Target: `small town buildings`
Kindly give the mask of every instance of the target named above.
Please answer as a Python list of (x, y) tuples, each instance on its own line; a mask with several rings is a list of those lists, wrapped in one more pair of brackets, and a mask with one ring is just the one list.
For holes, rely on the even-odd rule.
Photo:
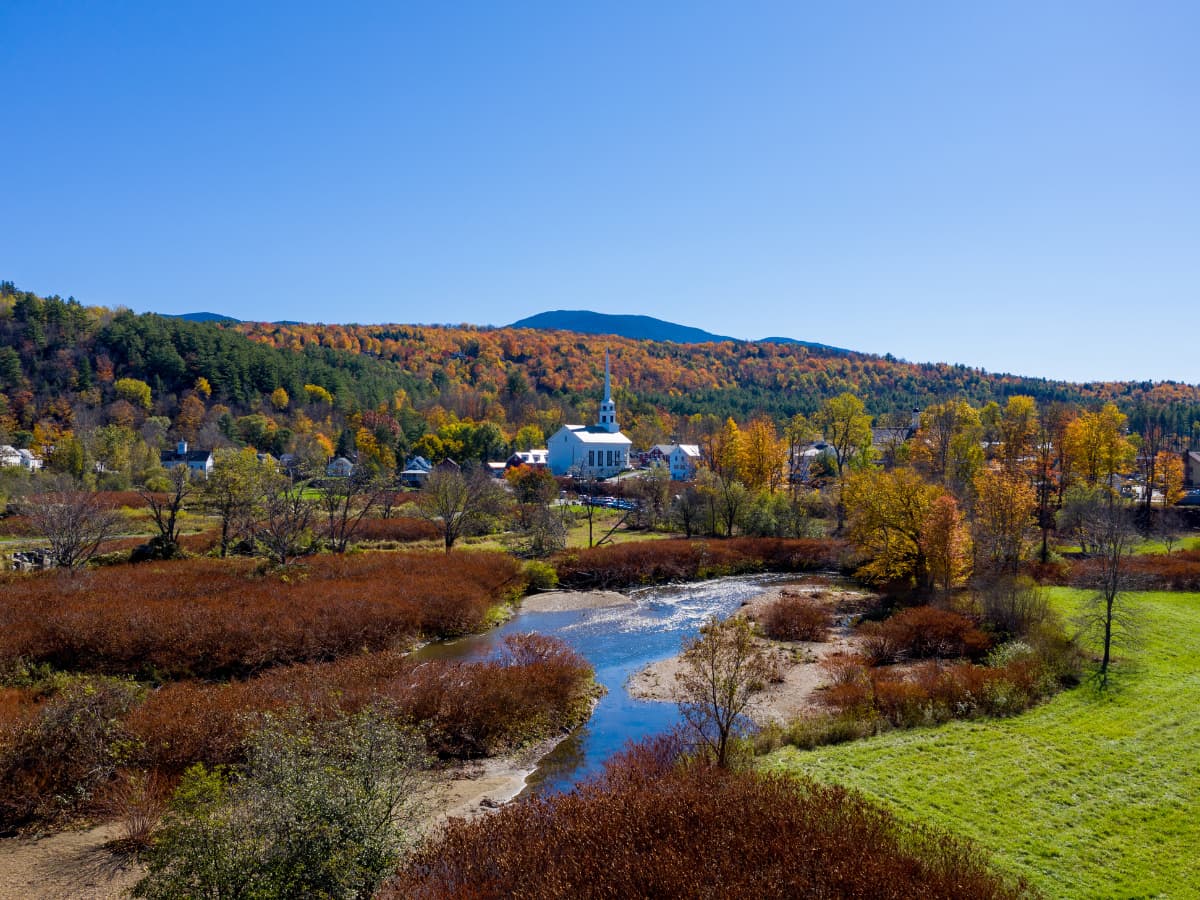
[(355, 466), (353, 462), (345, 457), (337, 457), (327, 464), (325, 471), (326, 477), (337, 478), (341, 478), (348, 477), (353, 474)]
[(433, 467), (431, 463), (422, 456), (418, 455), (408, 460), (399, 476), (400, 483), (403, 487), (418, 488), (423, 487)]
[(671, 479), (677, 481), (689, 481), (694, 479), (701, 459), (699, 445), (683, 444), (673, 445), (668, 457)]
[(507, 468), (522, 466), (528, 466), (538, 469), (546, 469), (549, 464), (549, 452), (546, 448), (514, 452), (503, 465)]
[(17, 449), (10, 445), (0, 445), (0, 467), (15, 467), (21, 465), (22, 459)]
[(606, 350), (604, 396), (601, 403), (597, 423), (591, 426), (577, 425), (565, 425), (548, 440), (549, 468), (554, 475), (572, 475), (587, 478), (606, 478), (614, 476), (629, 467), (631, 440), (620, 431), (611, 394), (610, 360)]
[(181, 440), (174, 449), (160, 451), (160, 462), (163, 467), (168, 469), (184, 465), (194, 474), (199, 474), (206, 478), (211, 474), (214, 464), (213, 452), (209, 450), (202, 450), (190, 449), (186, 440)]
[(1184, 452), (1184, 487), (1191, 489), (1200, 488), (1200, 451), (1192, 450)]

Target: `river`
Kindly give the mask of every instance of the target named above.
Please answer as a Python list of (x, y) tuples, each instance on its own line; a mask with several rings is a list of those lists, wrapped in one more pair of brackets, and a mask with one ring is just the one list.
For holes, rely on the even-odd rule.
[(650, 664), (678, 653), (684, 640), (695, 635), (706, 620), (713, 615), (724, 618), (769, 585), (803, 580), (797, 575), (757, 575), (640, 589), (628, 593), (634, 603), (615, 607), (554, 612), (520, 611), (505, 624), (484, 634), (428, 645), (415, 653), (421, 659), (474, 659), (494, 653), (506, 634), (532, 632), (560, 637), (585, 657), (594, 668), (597, 680), (606, 690), (588, 722), (576, 730), (545, 757), (527, 780), (525, 794), (560, 791), (600, 769), (604, 760), (626, 744), (669, 729), (679, 720), (675, 704), (634, 699), (626, 689), (627, 678)]

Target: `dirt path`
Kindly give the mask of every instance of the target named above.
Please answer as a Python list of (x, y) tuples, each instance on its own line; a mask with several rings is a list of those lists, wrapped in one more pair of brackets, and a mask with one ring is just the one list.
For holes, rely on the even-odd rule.
[(120, 834), (116, 824), (105, 824), (93, 828), (60, 833), (38, 838), (13, 838), (0, 841), (0, 900), (113, 900), (125, 897), (144, 873), (141, 866), (104, 849), (104, 844)]

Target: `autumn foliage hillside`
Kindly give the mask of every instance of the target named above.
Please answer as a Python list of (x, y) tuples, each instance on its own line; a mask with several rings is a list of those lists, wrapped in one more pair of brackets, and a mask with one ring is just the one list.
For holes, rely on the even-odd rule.
[[(517, 372), (532, 391), (573, 401), (592, 396), (602, 381), (605, 349), (611, 350), (626, 405), (633, 399), (680, 414), (703, 412), (749, 416), (768, 410), (777, 414), (811, 413), (822, 400), (849, 390), (868, 398), (872, 413), (882, 414), (956, 395), (979, 404), (1017, 394), (1033, 396), (1040, 401), (1181, 403), (1200, 407), (1200, 387), (1171, 383), (1071, 383), (991, 373), (961, 365), (907, 363), (893, 358), (812, 348), (793, 344), (734, 342), (684, 344), (558, 331), (405, 325), (286, 325), (246, 323), (232, 327), (255, 340), (276, 348), (298, 350), (329, 349), (360, 354), (397, 363), (405, 372), (429, 384), (442, 384), (486, 407), (506, 389), (510, 373)], [(482, 419), (484, 408), (458, 411)]]

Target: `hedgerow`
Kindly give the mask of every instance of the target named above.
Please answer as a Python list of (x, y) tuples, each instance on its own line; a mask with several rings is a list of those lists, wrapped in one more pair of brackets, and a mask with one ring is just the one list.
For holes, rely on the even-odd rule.
[(557, 559), (558, 580), (563, 587), (581, 589), (610, 589), (640, 585), (694, 580), (726, 575), (771, 571), (797, 572), (839, 568), (846, 553), (846, 545), (839, 541), (814, 539), (736, 538), (727, 540), (691, 540), (677, 539), (608, 545), (570, 552)]
[(252, 561), (193, 559), (86, 571), (0, 576), (0, 670), (19, 664), (46, 664), (65, 671), (142, 675), (155, 680), (244, 676), (278, 665), (337, 658), (348, 653), (410, 646), (418, 636), (449, 636), (477, 630), (485, 624), (490, 608), (522, 590), (524, 579), (519, 562), (499, 553), (322, 555), (284, 573), (263, 572)]
[(1001, 898), (1029, 896), (1024, 884), (1009, 884), (988, 869), (986, 858), (977, 849), (936, 831), (902, 824), (890, 813), (845, 789), (781, 777), (729, 771), (678, 760), (659, 745), (631, 750), (609, 764), (606, 774), (567, 793), (522, 800), (475, 820), (452, 820), (441, 838), (423, 848), (382, 892), (384, 900), (448, 900), (520, 897), (533, 900), (635, 897), (708, 898), (720, 897), (791, 898), (795, 897), (950, 898)]

